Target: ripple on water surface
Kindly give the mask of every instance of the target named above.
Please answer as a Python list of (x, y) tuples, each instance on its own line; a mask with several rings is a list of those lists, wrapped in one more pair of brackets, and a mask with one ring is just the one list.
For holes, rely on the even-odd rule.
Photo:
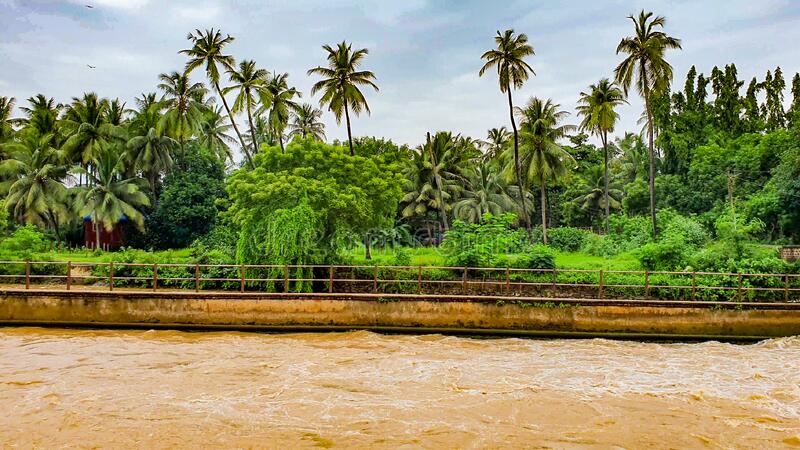
[(397, 447), (468, 448), (532, 446), (568, 448), (715, 447), (759, 448), (800, 446), (800, 338), (775, 339), (748, 346), (716, 342), (663, 344), (602, 340), (473, 339), (435, 335), (417, 336), (387, 336), (367, 332), (291, 334), (191, 333), (171, 331), (103, 331), (0, 328), (0, 404), (11, 405), (12, 414), (0, 415), (0, 444), (47, 447), (58, 445), (176, 447)]

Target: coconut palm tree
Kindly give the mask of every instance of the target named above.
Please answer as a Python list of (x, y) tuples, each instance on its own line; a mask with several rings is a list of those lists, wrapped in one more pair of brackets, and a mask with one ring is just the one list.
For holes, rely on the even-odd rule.
[(159, 175), (168, 171), (172, 168), (173, 163), (172, 154), (173, 150), (178, 147), (178, 143), (173, 139), (157, 132), (156, 128), (150, 128), (146, 134), (142, 136), (135, 136), (129, 140), (126, 147), (125, 160), (129, 167), (131, 166), (145, 174), (149, 182), (150, 191), (156, 196), (157, 192), (157, 183)]
[(650, 206), (654, 239), (657, 238), (655, 175), (654, 129), (652, 105), (653, 98), (666, 92), (672, 80), (673, 71), (671, 66), (664, 58), (667, 49), (681, 49), (681, 41), (666, 34), (662, 30), (666, 22), (664, 17), (642, 10), (638, 17), (628, 16), (635, 26), (635, 34), (622, 39), (618, 45), (616, 53), (628, 55), (615, 69), (616, 82), (620, 85), (627, 97), (631, 86), (635, 81), (636, 89), (645, 103), (646, 124), (648, 133)]
[[(560, 105), (549, 100), (544, 100), (534, 97), (522, 108), (517, 107), (515, 111), (520, 120), (522, 142), (520, 158), (522, 169), (522, 176), (529, 182), (537, 181), (540, 187), (540, 204), (544, 243), (548, 244), (547, 225), (547, 202), (546, 198), (548, 181), (555, 180), (566, 174), (569, 164), (573, 162), (572, 156), (557, 143), (576, 127), (570, 125), (561, 125), (562, 120), (567, 116), (569, 112), (559, 110)], [(507, 163), (505, 173), (508, 178), (513, 178), (514, 163)], [(503, 159), (508, 162), (512, 162), (513, 154), (506, 150)]]
[(324, 132), (325, 127), (324, 123), (320, 120), (322, 115), (322, 111), (314, 107), (310, 104), (304, 103), (297, 108), (293, 113), (291, 122), (289, 124), (289, 136), (292, 137), (298, 136), (304, 139), (308, 137), (321, 141), (325, 141), (326, 137)]
[(186, 37), (193, 44), (192, 48), (181, 50), (179, 53), (189, 56), (189, 60), (186, 65), (185, 72), (189, 73), (201, 66), (205, 66), (206, 75), (221, 99), (231, 124), (237, 136), (249, 165), (254, 168), (252, 157), (239, 130), (227, 101), (220, 86), (220, 66), (227, 71), (234, 71), (236, 62), (232, 56), (223, 54), (224, 47), (234, 41), (234, 37), (227, 35), (223, 36), (221, 31), (213, 29), (203, 31), (197, 30)]
[(508, 212), (519, 214), (519, 206), (509, 193), (507, 184), (501, 174), (493, 169), (489, 162), (483, 161), (472, 169), (467, 171), (465, 188), (461, 199), (456, 202), (453, 208), (454, 216), (461, 220), (471, 223), (478, 223), (483, 215), (487, 213), (498, 215)]
[(622, 172), (628, 183), (634, 181), (639, 177), (647, 172), (648, 159), (647, 148), (642, 141), (641, 135), (635, 133), (627, 132), (622, 138), (616, 138), (614, 146), (621, 155), (619, 161)]
[(41, 135), (37, 130), (30, 128), (21, 132), (18, 141), (5, 143), (0, 146), (8, 157), (0, 163), (0, 176), (4, 180), (0, 187), (2, 194), (7, 195), (5, 205), (14, 219), (30, 224), (34, 224), (50, 227), (59, 235), (59, 224), (68, 217), (67, 203), (67, 190), (62, 182), (67, 175), (67, 167), (63, 162), (63, 157), (53, 145), (54, 134)]
[(158, 86), (164, 93), (162, 104), (165, 110), (156, 129), (157, 134), (170, 136), (180, 144), (181, 151), (184, 152), (186, 142), (199, 132), (204, 115), (208, 111), (209, 107), (205, 100), (207, 89), (200, 83), (191, 83), (187, 74), (173, 72), (169, 74), (161, 74), (158, 78), (162, 81)]
[[(265, 144), (268, 146), (273, 146), (277, 144), (277, 140), (270, 126), (266, 117), (262, 115), (258, 115), (255, 119), (255, 128), (252, 134), (254, 135), (258, 146)], [(246, 137), (247, 144), (252, 144), (252, 138)]]
[[(198, 143), (203, 147), (209, 150), (218, 157), (220, 161), (228, 160), (233, 161), (233, 155), (231, 151), (231, 145), (235, 144), (235, 140), (227, 134), (233, 126), (223, 122), (222, 107), (217, 107), (206, 111), (201, 122), (198, 137)], [(247, 143), (252, 145), (252, 142)]]
[(500, 155), (511, 137), (511, 133), (503, 125), (502, 127), (489, 129), (487, 133), (487, 139), (481, 142), (486, 151), (485, 157), (491, 160)]
[[(626, 103), (622, 90), (605, 77), (596, 84), (590, 85), (588, 92), (581, 92), (577, 111), (582, 120), (578, 127), (582, 131), (587, 131), (600, 137), (603, 146), (604, 160), (604, 195), (608, 199), (609, 173), (609, 163), (608, 134), (613, 131), (619, 118), (616, 108), (623, 103)], [(603, 200), (605, 207), (605, 229), (608, 234), (609, 228), (608, 220), (610, 212), (611, 200)]]
[(580, 187), (582, 194), (572, 200), (583, 209), (589, 211), (593, 216), (598, 211), (605, 211), (604, 219), (606, 230), (608, 225), (607, 222), (608, 211), (610, 208), (617, 209), (621, 208), (621, 201), (623, 193), (619, 185), (615, 183), (607, 184), (606, 172), (598, 166), (590, 166), (583, 175)]
[(121, 126), (126, 120), (126, 115), (127, 111), (125, 107), (126, 103), (117, 98), (109, 102), (108, 110), (106, 114), (106, 122), (112, 125), (117, 126)]
[(324, 78), (313, 85), (311, 92), (312, 96), (318, 92), (323, 94), (320, 100), (320, 105), (327, 105), (329, 110), (333, 112), (338, 125), (343, 115), (346, 119), (349, 147), (351, 155), (354, 155), (350, 118), (350, 109), (358, 116), (363, 110), (370, 114), (369, 106), (359, 87), (366, 86), (371, 87), (376, 91), (380, 90), (375, 83), (375, 75), (370, 71), (358, 71), (359, 67), (368, 53), (366, 48), (353, 51), (351, 45), (343, 41), (335, 47), (324, 44), (323, 48), (327, 53), (328, 67), (317, 67), (309, 70), (307, 75), (318, 75)]
[(68, 136), (62, 147), (70, 161), (79, 163), (85, 168), (90, 169), (94, 161), (105, 149), (113, 144), (124, 142), (124, 133), (121, 128), (108, 122), (109, 102), (105, 99), (101, 99), (94, 93), (87, 93), (81, 98), (73, 98), (72, 102), (67, 108), (62, 122), (67, 135)]
[[(523, 33), (515, 36), (514, 29), (509, 29), (501, 34), (498, 29), (495, 41), (497, 48), (484, 53), (481, 58), (486, 61), (479, 72), (479, 76), (483, 76), (486, 71), (495, 68), (498, 74), (501, 93), (507, 93), (509, 109), (509, 114), (514, 136), (514, 158), (515, 174), (519, 191), (524, 192), (519, 153), (519, 135), (514, 116), (514, 108), (511, 90), (521, 88), (530, 75), (535, 73), (532, 68), (524, 59), (535, 54), (533, 47), (529, 44), (527, 36)], [(529, 231), (531, 226), (530, 218), (524, 201), (522, 205), (524, 220)]]
[(239, 91), (233, 105), (232, 111), (238, 113), (245, 111), (247, 114), (253, 148), (253, 154), (258, 153), (257, 140), (254, 134), (253, 110), (256, 103), (256, 92), (264, 86), (267, 82), (270, 74), (264, 69), (257, 69), (255, 61), (249, 60), (245, 60), (240, 62), (238, 70), (228, 70), (230, 81), (235, 84), (223, 89), (223, 95), (233, 91)]
[(48, 98), (41, 94), (35, 96), (27, 99), (29, 107), (19, 107), (28, 116), (21, 121), (30, 127), (35, 129), (39, 134), (44, 135), (51, 133), (55, 133), (55, 142), (57, 146), (61, 144), (57, 128), (59, 115), (63, 105), (56, 104), (53, 98)]
[(91, 174), (80, 167), (77, 171), (83, 171), (91, 180), (90, 186), (78, 188), (74, 206), (76, 212), (80, 217), (90, 216), (95, 226), (96, 249), (100, 247), (100, 225), (107, 231), (111, 231), (124, 217), (134, 223), (140, 231), (144, 229), (144, 215), (137, 209), (151, 204), (144, 191), (146, 182), (138, 177), (124, 178), (126, 155), (110, 148), (99, 155), (94, 163), (96, 170)]
[(268, 121), (271, 130), (273, 134), (278, 140), (281, 150), (284, 151), (283, 135), (290, 118), (290, 113), (298, 109), (298, 105), (292, 99), (295, 97), (301, 97), (301, 93), (294, 88), (288, 86), (288, 74), (274, 74), (268, 81), (259, 91), (260, 99), (262, 104), (260, 114), (267, 113)]
[(14, 119), (12, 119), (13, 110), (16, 102), (16, 98), (0, 97), (0, 143), (1, 143), (11, 138), (14, 130), (12, 125), (14, 124)]

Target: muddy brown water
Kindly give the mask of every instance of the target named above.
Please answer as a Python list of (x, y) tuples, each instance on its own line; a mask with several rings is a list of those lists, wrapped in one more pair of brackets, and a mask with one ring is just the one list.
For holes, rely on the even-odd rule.
[(475, 339), (435, 335), (399, 336), (359, 332), (267, 335), (229, 332), (124, 331), (0, 328), (0, 448), (598, 448), (800, 448), (800, 337), (777, 339), (746, 345), (723, 343), (648, 343), (600, 340)]

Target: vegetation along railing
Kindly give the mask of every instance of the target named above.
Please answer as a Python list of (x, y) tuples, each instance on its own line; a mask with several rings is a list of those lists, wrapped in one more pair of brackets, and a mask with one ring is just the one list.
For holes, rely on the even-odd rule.
[(275, 265), (195, 264), (163, 264), (44, 262), (0, 261), (0, 280), (5, 285), (28, 289), (44, 287), (51, 289), (105, 289), (112, 291), (119, 288), (160, 289), (303, 293), (307, 292), (356, 293), (440, 294), (472, 296), (499, 295), (530, 297), (617, 299), (651, 299), (762, 302), (800, 302), (800, 274), (765, 274), (555, 269), (529, 269), (415, 266)]

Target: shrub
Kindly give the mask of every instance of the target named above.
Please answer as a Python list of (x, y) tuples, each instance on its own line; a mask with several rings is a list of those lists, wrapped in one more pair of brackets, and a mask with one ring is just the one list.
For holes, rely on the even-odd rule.
[(392, 260), (393, 265), (398, 266), (411, 266), (411, 257), (410, 253), (407, 248), (401, 247), (397, 247), (394, 251), (393, 262)]
[(701, 224), (690, 217), (683, 216), (671, 211), (664, 211), (663, 214), (659, 214), (662, 221), (663, 227), (661, 234), (661, 239), (678, 239), (682, 240), (688, 245), (696, 247), (704, 245), (709, 239), (709, 234)]
[(657, 271), (668, 271), (681, 270), (687, 266), (689, 259), (688, 248), (682, 240), (678, 239), (666, 239), (658, 242), (646, 244), (637, 250), (635, 254), (640, 263), (646, 270)]
[(518, 257), (517, 257), (515, 261), (511, 261), (510, 268), (531, 269), (553, 269), (556, 267), (555, 260), (555, 256), (551, 249), (546, 246), (541, 245), (537, 245), (532, 247)]
[(569, 252), (574, 252), (579, 250), (583, 245), (587, 238), (591, 233), (585, 230), (569, 227), (552, 228), (548, 232), (549, 244), (560, 251)]
[(50, 241), (48, 237), (33, 225), (26, 225), (18, 228), (9, 236), (4, 239), (0, 243), (0, 252), (4, 255), (8, 255), (9, 259), (19, 260), (22, 259), (29, 259), (32, 254), (47, 251)]
[(589, 234), (583, 245), (582, 251), (592, 256), (609, 257), (615, 256), (622, 252), (621, 248), (614, 239), (609, 236), (602, 236), (593, 234)]

